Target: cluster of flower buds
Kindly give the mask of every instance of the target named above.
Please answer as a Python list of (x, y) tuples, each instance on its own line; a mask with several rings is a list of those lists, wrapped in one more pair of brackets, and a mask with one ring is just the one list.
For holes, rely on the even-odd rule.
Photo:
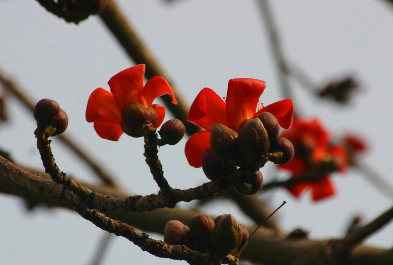
[(294, 155), (294, 148), (291, 142), (287, 139), (282, 137), (278, 137), (280, 126), (275, 116), (268, 112), (262, 112), (253, 119), (247, 119), (240, 124), (238, 132), (221, 124), (213, 124), (210, 131), (210, 142), (211, 148), (206, 149), (203, 154), (202, 161), (202, 167), (206, 176), (211, 180), (215, 180), (220, 176), (225, 164), (229, 164), (235, 167), (240, 167), (245, 169), (249, 169), (252, 173), (246, 174), (242, 177), (243, 183), (237, 187), (237, 191), (243, 194), (253, 194), (261, 188), (263, 183), (263, 176), (258, 170), (263, 166), (267, 159), (277, 164), (284, 164), (290, 161)]
[(239, 224), (235, 218), (230, 214), (219, 215), (215, 220), (204, 214), (200, 214), (193, 217), (190, 221), (189, 227), (185, 225), (181, 222), (176, 220), (172, 220), (168, 222), (165, 228), (165, 234), (164, 241), (169, 244), (174, 245), (185, 245), (192, 249), (202, 252), (215, 253), (219, 253), (225, 256), (230, 253), (235, 254), (247, 245), (249, 237), (249, 232), (243, 224)]
[(275, 163), (280, 164), (284, 164), (290, 161), (295, 153), (292, 145), (289, 140), (278, 136), (280, 126), (275, 116), (268, 112), (262, 112), (253, 119), (247, 119), (240, 124), (238, 132), (221, 124), (213, 124), (210, 133), (211, 138), (210, 143), (211, 147), (211, 151), (216, 159), (224, 163), (226, 162), (243, 168), (256, 169), (260, 168), (259, 160), (270, 152), (269, 159)]
[(55, 101), (50, 99), (42, 99), (36, 104), (34, 112), (34, 117), (37, 122), (37, 127), (43, 129), (47, 135), (51, 136), (55, 136), (60, 134), (64, 132), (67, 128), (68, 124), (68, 115), (64, 110), (60, 108), (59, 104)]

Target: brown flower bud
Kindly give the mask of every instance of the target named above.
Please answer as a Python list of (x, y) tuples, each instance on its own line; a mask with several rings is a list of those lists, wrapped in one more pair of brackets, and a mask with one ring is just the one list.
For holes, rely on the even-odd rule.
[(59, 114), (56, 120), (52, 126), (57, 130), (50, 136), (55, 136), (65, 132), (68, 126), (68, 116), (66, 112), (62, 109), (60, 108)]
[(222, 173), (223, 169), (223, 163), (216, 158), (213, 154), (211, 150), (211, 148), (207, 148), (204, 152), (202, 158), (202, 167), (203, 171), (208, 179), (212, 180), (216, 180)]
[(262, 188), (263, 184), (263, 176), (261, 172), (260, 171), (256, 171), (245, 177), (245, 178), (241, 184), (239, 186), (235, 187), (235, 189), (238, 193), (246, 195), (250, 195), (254, 194), (260, 190)]
[(183, 137), (186, 129), (182, 121), (178, 119), (171, 119), (166, 122), (162, 125), (160, 130), (159, 133), (161, 137), (162, 138), (158, 141), (158, 145), (161, 146), (166, 144), (173, 145), (177, 144)]
[(213, 220), (210, 216), (204, 214), (200, 214), (195, 216), (190, 220), (190, 223), (189, 225), (191, 233), (195, 240), (201, 241), (205, 241), (206, 242), (210, 240), (212, 233), (213, 229), (215, 226), (215, 224)]
[(225, 254), (229, 253), (232, 251), (236, 252), (242, 241), (242, 234), (240, 225), (237, 221), (231, 214), (227, 214), (222, 216), (219, 220), (216, 226), (214, 227), (212, 235), (212, 242), (215, 248), (221, 252)]
[(243, 154), (242, 159), (246, 161), (246, 165), (251, 165), (256, 157), (260, 156), (266, 153), (269, 148), (270, 142), (269, 144), (269, 139), (267, 131), (265, 129), (263, 124), (260, 119), (256, 118), (255, 119), (247, 120), (241, 124), (245, 125), (240, 127), (243, 127), (239, 132), (239, 138), (238, 143), (240, 150)]
[(269, 160), (275, 163), (276, 164), (285, 164), (287, 163), (293, 158), (294, 154), (294, 148), (291, 142), (287, 139), (283, 137), (280, 137), (275, 140), (277, 141), (272, 142), (271, 147), (269, 151), (268, 156)]
[(280, 127), (279, 123), (277, 119), (274, 115), (269, 112), (263, 112), (259, 114), (256, 117), (260, 119), (264, 126), (269, 136), (269, 140), (272, 141), (273, 141), (278, 137), (280, 129)]
[(177, 220), (172, 220), (167, 223), (165, 227), (165, 231), (164, 242), (165, 242), (172, 245), (189, 245), (192, 240), (189, 227), (185, 225), (181, 222)]
[(156, 111), (151, 106), (147, 109), (141, 104), (137, 102), (132, 102), (124, 107), (121, 113), (121, 118), (123, 122), (121, 125), (124, 132), (129, 135), (133, 137), (140, 137), (144, 136), (144, 132), (143, 125), (145, 121), (149, 121), (156, 128), (158, 117)]
[(41, 100), (36, 104), (34, 111), (34, 117), (37, 122), (42, 124), (45, 125), (49, 125), (54, 122), (57, 118), (59, 114), (60, 110), (60, 106), (59, 105), (56, 101), (49, 99), (46, 98)]
[(210, 132), (211, 137), (210, 141), (211, 149), (214, 155), (219, 161), (223, 162), (227, 162), (235, 164), (238, 158), (238, 145), (237, 147), (238, 134), (237, 132), (229, 128), (224, 125), (216, 123), (212, 125)]

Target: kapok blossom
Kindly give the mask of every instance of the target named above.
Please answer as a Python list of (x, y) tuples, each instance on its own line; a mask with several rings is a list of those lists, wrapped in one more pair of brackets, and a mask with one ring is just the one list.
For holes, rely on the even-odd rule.
[[(330, 133), (325, 129), (317, 118), (311, 119), (305, 119), (295, 118), (291, 128), (279, 135), (288, 139), (293, 143), (295, 150), (295, 155), (289, 163), (277, 166), (280, 168), (291, 172), (293, 178), (298, 177), (305, 173), (314, 166), (323, 161), (331, 161), (333, 170), (329, 170), (321, 175), (318, 182), (305, 181), (299, 182), (287, 188), (295, 197), (299, 197), (304, 191), (311, 189), (312, 195), (312, 199), (315, 201), (330, 197), (336, 193), (334, 186), (329, 178), (329, 173), (335, 170), (342, 173), (346, 171), (348, 166), (348, 159), (346, 150), (344, 146), (330, 146)], [(317, 174), (321, 172), (313, 172), (313, 174)]]
[(158, 118), (156, 128), (160, 126), (164, 119), (165, 115), (165, 107), (158, 104), (152, 104), (154, 100), (161, 95), (168, 94), (172, 95), (172, 104), (177, 104), (172, 88), (166, 80), (159, 76), (152, 77), (144, 86), (143, 84), (145, 69), (145, 64), (140, 64), (121, 71), (110, 79), (108, 83), (112, 92), (107, 91), (102, 88), (98, 88), (92, 92), (88, 101), (86, 112), (86, 120), (89, 122), (94, 122), (94, 128), (99, 136), (107, 140), (117, 141), (124, 132), (121, 125), (123, 122), (121, 118), (121, 113), (124, 107), (131, 103), (136, 102), (142, 104), (147, 110), (150, 106), (156, 111)]
[(226, 102), (212, 90), (209, 88), (204, 88), (198, 95), (191, 106), (187, 120), (205, 129), (205, 130), (192, 135), (187, 142), (185, 148), (185, 154), (190, 165), (197, 168), (202, 166), (202, 156), (204, 151), (210, 147), (210, 130), (213, 124), (215, 123), (224, 125), (238, 132), (239, 125), (246, 119), (251, 119), (262, 112), (269, 112), (273, 114), (279, 122), (280, 126), (286, 129), (291, 126), (294, 112), (292, 101), (291, 99), (286, 99), (257, 109), (260, 97), (265, 88), (265, 82), (261, 80), (247, 78), (229, 79)]

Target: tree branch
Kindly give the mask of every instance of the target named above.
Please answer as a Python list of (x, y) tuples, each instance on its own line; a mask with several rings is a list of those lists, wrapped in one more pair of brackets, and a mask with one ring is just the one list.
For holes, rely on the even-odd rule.
[[(332, 240), (314, 240), (305, 238), (297, 240), (291, 240), (273, 230), (266, 227), (261, 227), (250, 240), (249, 244), (242, 253), (241, 258), (257, 263), (262, 263), (268, 265), (328, 264), (331, 265), (342, 265), (341, 261), (337, 260), (335, 253), (332, 248)], [(63, 187), (49, 179), (50, 177), (46, 174), (39, 176), (29, 173), (17, 166), (10, 163), (5, 163), (0, 158), (0, 192), (15, 195), (22, 198), (36, 205), (42, 203), (46, 205), (63, 207), (71, 209), (71, 205), (65, 201), (53, 199), (54, 198), (59, 198), (62, 193)], [(109, 211), (105, 214), (112, 218), (134, 226), (144, 230), (163, 234), (165, 225), (170, 220), (179, 220), (187, 225), (192, 217), (199, 213), (198, 211), (181, 209), (176, 207), (173, 209), (158, 209), (154, 211), (139, 213), (113, 211)], [(350, 252), (346, 264), (353, 265), (380, 265), (393, 264), (393, 251), (385, 249), (376, 248), (365, 245), (359, 245)], [(106, 194), (113, 197), (124, 198), (128, 196), (114, 188), (96, 185), (82, 184), (95, 192)], [(29, 176), (25, 184), (20, 179)], [(71, 196), (66, 191), (63, 196)], [(254, 227), (248, 227), (249, 231), (253, 231)], [(37, 179), (41, 179), (42, 183), (37, 183)]]

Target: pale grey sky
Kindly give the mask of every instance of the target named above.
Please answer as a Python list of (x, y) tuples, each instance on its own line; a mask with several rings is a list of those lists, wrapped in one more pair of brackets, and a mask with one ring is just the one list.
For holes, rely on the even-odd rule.
[[(294, 83), (294, 99), (301, 112), (307, 116), (318, 116), (337, 137), (345, 131), (354, 131), (368, 136), (372, 149), (363, 162), (372, 166), (393, 185), (391, 156), (389, 152), (393, 149), (391, 115), (393, 111), (391, 74), (393, 69), (393, 8), (381, 0), (315, 1), (295, 1), (275, 0), (272, 6), (280, 31), (282, 44), (289, 61), (301, 67), (318, 84), (350, 72), (360, 79), (363, 89), (346, 108), (323, 101), (318, 101)], [(92, 17), (78, 25), (68, 24), (43, 9), (35, 0), (0, 1), (0, 68), (14, 79), (36, 101), (42, 98), (53, 98), (68, 112), (70, 121), (67, 133), (72, 135), (106, 167), (116, 175), (118, 181), (131, 192), (144, 195), (158, 191), (143, 160), (143, 140), (122, 136), (119, 142), (106, 141), (98, 137), (91, 124), (85, 121), (85, 109), (89, 95), (97, 87), (108, 89), (107, 82), (113, 75), (133, 65), (98, 17)], [(267, 104), (282, 99), (272, 55), (256, 1), (196, 1), (186, 0), (167, 6), (164, 1), (123, 1), (118, 2), (145, 42), (186, 97), (190, 104), (202, 88), (208, 87), (225, 97), (229, 78), (247, 77), (265, 80), (268, 85), (260, 101)], [(0, 208), (3, 213), (0, 219), (0, 260), (5, 264), (81, 264), (89, 262), (103, 232), (74, 213), (58, 209), (27, 212), (19, 199), (0, 195)], [(391, 206), (391, 202), (355, 171), (350, 171), (347, 175), (333, 177), (339, 193), (335, 198), (316, 204), (311, 203), (309, 194), (297, 201), (285, 190), (275, 192), (271, 199), (271, 206), (278, 206), (285, 199), (288, 203), (279, 213), (281, 225), (288, 231), (301, 226), (309, 232), (312, 238), (340, 237), (353, 214), (361, 213), (368, 222)], [(9, 150), (16, 161), (42, 169), (34, 137), (35, 123), (31, 115), (14, 98), (8, 104), (11, 121), (0, 128), (0, 147)], [(159, 152), (168, 181), (178, 188), (187, 188), (207, 181), (201, 169), (190, 168), (184, 156), (184, 140), (175, 147), (162, 147)], [(170, 260), (159, 260), (122, 238), (116, 238), (112, 243), (104, 264), (142, 264), (157, 262), (161, 264), (175, 264)], [(80, 164), (60, 143), (54, 140), (53, 147), (56, 161), (62, 170), (86, 181), (96, 181), (93, 173)], [(233, 206), (220, 202), (208, 207), (206, 211), (211, 214), (231, 213), (247, 225), (252, 223)], [(366, 243), (384, 247), (392, 247), (393, 226), (391, 225), (369, 239)], [(265, 167), (262, 171), (266, 182), (272, 177), (271, 170)]]

